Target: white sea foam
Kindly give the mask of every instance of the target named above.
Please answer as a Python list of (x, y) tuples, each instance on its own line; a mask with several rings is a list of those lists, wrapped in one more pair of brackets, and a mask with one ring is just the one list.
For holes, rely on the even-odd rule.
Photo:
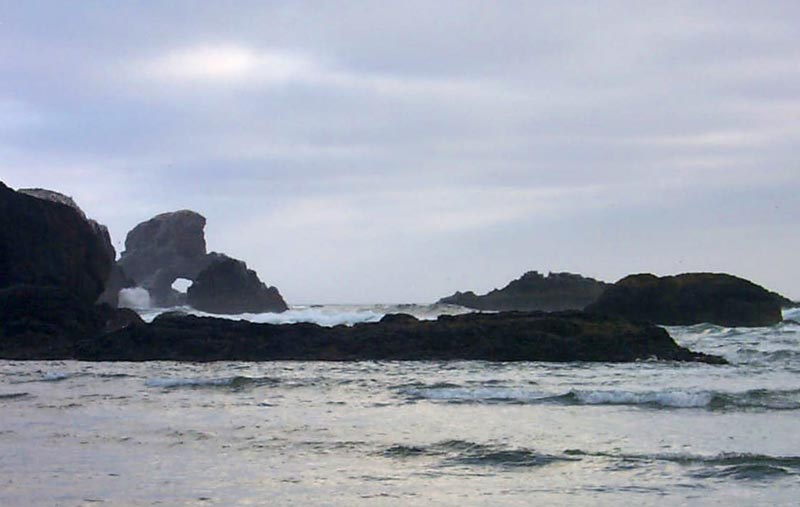
[(119, 306), (122, 307), (137, 310), (149, 309), (151, 306), (149, 293), (146, 289), (139, 287), (129, 288), (120, 290), (119, 295)]
[(330, 327), (338, 325), (346, 325), (350, 326), (361, 323), (378, 322), (385, 314), (406, 313), (423, 320), (435, 319), (441, 315), (452, 315), (471, 312), (461, 306), (432, 304), (428, 305), (400, 304), (402, 305), (297, 305), (284, 312), (278, 313), (247, 313), (231, 315), (219, 315), (202, 312), (189, 307), (169, 308), (159, 308), (135, 307), (145, 321), (151, 321), (160, 314), (168, 311), (177, 310), (191, 315), (224, 318), (234, 320), (245, 320), (257, 323), (282, 324), (305, 323), (313, 323), (323, 326)]
[(788, 308), (783, 310), (783, 316), (784, 320), (789, 320), (800, 321), (800, 307), (796, 308)]

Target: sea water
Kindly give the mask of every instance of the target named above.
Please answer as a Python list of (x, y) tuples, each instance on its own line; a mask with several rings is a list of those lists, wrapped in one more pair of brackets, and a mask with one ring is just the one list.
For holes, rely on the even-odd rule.
[[(650, 361), (634, 363), (348, 362), (92, 363), (69, 361), (0, 361), (0, 506), (237, 506), (241, 505), (356, 506), (422, 505), (441, 506), (797, 505), (800, 494), (800, 324), (800, 311), (789, 311), (785, 322), (769, 328), (725, 328), (708, 325), (668, 328), (675, 340), (693, 349), (727, 357), (730, 366)], [(350, 306), (298, 307), (283, 315), (236, 316), (264, 322), (314, 321), (328, 325), (375, 321), (388, 311), (403, 311), (425, 318), (462, 309), (413, 306)]]

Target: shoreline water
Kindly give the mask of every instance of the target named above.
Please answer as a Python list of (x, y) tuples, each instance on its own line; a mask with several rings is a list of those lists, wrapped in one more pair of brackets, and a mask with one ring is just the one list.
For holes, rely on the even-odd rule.
[(679, 344), (726, 357), (729, 366), (654, 361), (630, 363), (495, 363), (482, 361), (372, 362), (220, 362), (212, 363), (154, 362), (0, 361), (0, 405), (4, 413), (0, 437), (0, 471), (7, 487), (0, 488), (2, 505), (84, 505), (91, 501), (113, 506), (291, 504), (346, 506), (391, 506), (411, 502), (437, 506), (530, 505), (531, 500), (557, 506), (668, 505), (794, 505), (800, 490), (800, 437), (795, 428), (800, 406), (800, 325), (788, 321), (768, 328), (728, 328), (706, 325), (669, 328)]

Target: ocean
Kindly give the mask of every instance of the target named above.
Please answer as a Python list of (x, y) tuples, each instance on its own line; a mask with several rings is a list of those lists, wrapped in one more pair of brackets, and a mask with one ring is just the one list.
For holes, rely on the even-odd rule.
[[(800, 310), (790, 310), (783, 323), (767, 328), (726, 328), (709, 325), (667, 328), (678, 342), (692, 349), (724, 356), (732, 363), (728, 366), (650, 361), (633, 363), (350, 362), (96, 363), (69, 361), (0, 361), (0, 505), (9, 507), (88, 506), (447, 506), (798, 505), (800, 488)], [(431, 305), (297, 306), (285, 314), (235, 316), (261, 322), (313, 321), (327, 326), (379, 320), (383, 314), (400, 311), (427, 318), (464, 309)], [(157, 311), (140, 310), (150, 320)]]

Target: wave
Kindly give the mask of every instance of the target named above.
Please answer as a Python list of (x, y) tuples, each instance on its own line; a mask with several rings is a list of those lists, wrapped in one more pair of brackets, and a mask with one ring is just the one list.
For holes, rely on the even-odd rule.
[(184, 388), (222, 388), (226, 389), (237, 390), (268, 385), (276, 385), (281, 381), (271, 377), (261, 377), (231, 376), (233, 377), (211, 378), (151, 378), (146, 380), (144, 384), (148, 387), (167, 389)]
[(452, 384), (432, 384), (428, 386), (400, 387), (399, 391), (410, 401), (427, 401), (460, 404), (480, 403), (485, 404), (550, 404), (573, 405), (613, 405), (670, 409), (687, 408), (704, 408), (710, 410), (800, 410), (800, 389), (779, 390), (757, 389), (739, 392), (731, 392), (677, 389), (656, 391), (608, 390), (572, 390), (566, 393), (556, 394), (522, 388), (495, 387), (491, 386), (476, 388), (459, 386)]
[(411, 401), (427, 400), (459, 404), (482, 403), (491, 404), (495, 403), (502, 404), (524, 404), (540, 402), (553, 396), (547, 393), (520, 388), (513, 388), (492, 386), (476, 387), (464, 387), (452, 384), (434, 385), (416, 388), (404, 388), (400, 391)]
[(0, 393), (0, 401), (9, 400), (14, 400), (26, 398), (31, 397), (31, 394), (27, 392), (12, 392), (10, 393)]
[(636, 454), (595, 452), (570, 449), (560, 454), (542, 453), (530, 448), (493, 444), (483, 444), (460, 440), (449, 440), (425, 445), (397, 444), (383, 450), (379, 453), (386, 458), (403, 460), (416, 459), (435, 459), (439, 468), (459, 467), (531, 468), (566, 462), (576, 462), (592, 458), (601, 458), (611, 462), (607, 465), (611, 469), (629, 470), (632, 464), (638, 467), (665, 462), (676, 464), (688, 468), (687, 472), (691, 477), (743, 480), (771, 480), (800, 473), (800, 456), (776, 456), (742, 453), (724, 453), (709, 456), (688, 454)]
[(568, 456), (558, 456), (540, 453), (528, 448), (517, 448), (497, 445), (483, 444), (460, 440), (449, 440), (423, 446), (394, 445), (381, 452), (384, 457), (402, 459), (420, 457), (435, 457), (440, 459), (439, 467), (470, 466), (513, 468), (526, 467), (541, 467), (555, 462), (566, 461), (576, 461), (576, 458)]
[(612, 459), (622, 469), (627, 469), (631, 463), (641, 466), (646, 463), (667, 462), (693, 468), (689, 473), (693, 478), (711, 478), (743, 480), (762, 480), (775, 479), (800, 473), (800, 456), (775, 456), (745, 453), (725, 453), (709, 456), (686, 454), (636, 454), (592, 452), (577, 450), (566, 450), (564, 454), (571, 457), (580, 459), (586, 457)]

